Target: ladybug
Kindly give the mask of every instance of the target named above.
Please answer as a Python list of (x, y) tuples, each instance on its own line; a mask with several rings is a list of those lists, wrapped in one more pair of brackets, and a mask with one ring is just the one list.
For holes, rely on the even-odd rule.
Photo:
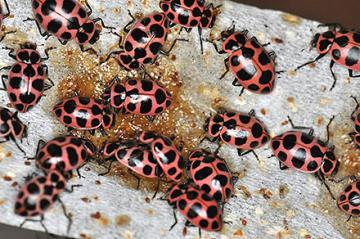
[(103, 105), (109, 105), (116, 110), (122, 109), (126, 112), (134, 114), (138, 114), (148, 116), (154, 116), (163, 112), (172, 105), (173, 99), (169, 92), (161, 86), (154, 81), (150, 80), (142, 79), (143, 80), (136, 79), (132, 79), (128, 80), (123, 84), (121, 84), (119, 78), (115, 77), (110, 87), (106, 88), (104, 93), (103, 100)]
[(224, 61), (226, 68), (226, 70), (220, 78), (222, 80), (230, 70), (235, 74), (235, 78), (233, 82), (233, 86), (242, 86), (241, 95), (245, 89), (258, 94), (264, 94), (269, 93), (273, 90), (276, 73), (281, 73), (275, 71), (275, 52), (267, 52), (264, 47), (269, 44), (262, 45), (255, 37), (248, 38), (247, 34), (247, 30), (240, 32), (235, 31), (235, 24), (233, 27), (221, 33), (222, 47), (220, 51), (214, 41), (213, 44), (216, 51), (220, 54), (230, 54)]
[(357, 100), (354, 96), (351, 96), (354, 100), (356, 102), (356, 106), (354, 110), (351, 115), (351, 119), (353, 120), (355, 125), (354, 130), (356, 131), (349, 133), (350, 138), (351, 137), (352, 137), (355, 143), (359, 148), (360, 146), (360, 111), (359, 104)]
[[(97, 22), (99, 22), (103, 28), (114, 29), (106, 26), (101, 18), (91, 19), (88, 17), (92, 14), (92, 10), (89, 4), (85, 1), (88, 10), (87, 12), (77, 0), (32, 0), (32, 8), (37, 26), (41, 35), (48, 38), (50, 35), (54, 35), (59, 40), (61, 44), (65, 45), (69, 41), (73, 39), (78, 43), (82, 51), (95, 51), (91, 48), (84, 50), (84, 46), (88, 44), (93, 44), (98, 41), (101, 30)], [(45, 29), (44, 33), (42, 29)]]
[[(45, 50), (46, 57), (42, 59), (36, 48), (37, 48), (36, 44), (29, 42), (20, 45), (20, 49), (14, 54), (15, 49), (6, 48), (10, 50), (9, 55), (12, 58), (17, 61), (11, 66), (2, 68), (10, 70), (7, 76), (5, 75), (2, 76), (2, 81), (4, 88), (7, 92), (11, 103), (19, 112), (24, 113), (34, 107), (40, 100), (43, 95), (44, 91), (49, 90), (54, 84), (50, 78), (47, 78), (48, 72), (48, 67), (41, 62), (49, 60), (48, 51), (54, 48), (49, 48)], [(46, 77), (50, 84), (46, 83), (45, 79)], [(4, 82), (8, 80), (7, 84)]]
[(165, 14), (156, 12), (145, 16), (138, 20), (134, 17), (132, 15), (129, 10), (129, 14), (132, 19), (123, 29), (126, 34), (127, 32), (123, 45), (121, 44), (122, 40), (120, 35), (119, 46), (121, 50), (111, 52), (104, 62), (108, 61), (114, 55), (121, 66), (128, 70), (143, 68), (145, 64), (152, 64), (156, 59), (159, 53), (164, 52), (162, 48), (164, 45), (167, 37), (169, 24)]
[(205, 7), (205, 0), (161, 0), (159, 4), (162, 11), (166, 14), (167, 18), (171, 21), (171, 25), (177, 24), (181, 26), (181, 29), (185, 29), (189, 33), (192, 29), (197, 26), (200, 39), (201, 52), (203, 55), (202, 32), (202, 28), (213, 28), (216, 18), (215, 10), (222, 6), (214, 7), (212, 3)]
[(167, 196), (167, 200), (170, 206), (174, 207), (174, 213), (175, 223), (170, 227), (170, 231), (177, 223), (177, 220), (175, 212), (176, 208), (187, 220), (185, 226), (195, 226), (201, 229), (208, 231), (220, 231), (223, 225), (222, 216), (222, 211), (218, 203), (215, 199), (211, 197), (205, 192), (190, 185), (182, 184), (175, 184), (169, 191)]
[(354, 75), (352, 71), (360, 71), (360, 32), (346, 31), (341, 25), (337, 24), (320, 24), (319, 27), (329, 27), (329, 30), (322, 33), (316, 33), (311, 42), (311, 47), (316, 48), (319, 55), (313, 60), (305, 63), (296, 68), (296, 71), (305, 66), (316, 62), (322, 58), (329, 53), (331, 57), (330, 65), (330, 69), (332, 76), (334, 80), (330, 90), (334, 88), (337, 79), (333, 71), (333, 67), (336, 63), (348, 69), (350, 78), (360, 77), (360, 75)]
[(179, 182), (182, 178), (183, 174), (183, 170), (185, 166), (185, 162), (183, 158), (180, 153), (181, 149), (179, 150), (175, 145), (171, 138), (161, 134), (149, 131), (150, 132), (142, 132), (139, 137), (139, 142), (149, 145), (153, 155), (156, 160), (166, 176), (172, 181)]
[(85, 139), (73, 136), (68, 135), (68, 136), (57, 137), (45, 143), (44, 141), (40, 140), (37, 147), (37, 151), (36, 156), (32, 159), (36, 159), (36, 166), (43, 171), (47, 172), (55, 170), (59, 170), (64, 172), (68, 172), (73, 170), (77, 170), (79, 177), (81, 177), (79, 170), (88, 160), (95, 157), (96, 151), (96, 147), (89, 141)]
[(29, 217), (40, 216), (40, 220), (36, 220), (27, 218), (21, 223), (20, 227), (22, 227), (26, 222), (31, 221), (39, 221), (46, 232), (47, 230), (43, 223), (45, 211), (49, 209), (56, 201), (60, 202), (62, 206), (64, 214), (68, 220), (68, 232), (69, 232), (72, 222), (71, 216), (66, 212), (65, 206), (59, 197), (60, 193), (66, 190), (67, 181), (70, 176), (62, 173), (58, 171), (51, 171), (44, 176), (37, 176), (33, 178), (28, 177), (27, 182), (23, 185), (18, 194), (15, 205), (15, 214), (25, 217)]
[[(101, 176), (105, 175), (109, 173), (113, 162), (118, 161), (129, 169), (131, 174), (138, 180), (137, 188), (139, 188), (140, 183), (140, 179), (137, 175), (152, 179), (158, 179), (158, 184), (160, 181), (160, 177), (164, 174), (162, 169), (154, 157), (151, 151), (147, 145), (142, 145), (135, 141), (126, 141), (120, 142), (106, 143), (100, 152), (102, 154), (104, 161), (111, 161), (106, 172), (99, 174)], [(155, 198), (156, 192), (154, 196)]]
[(18, 149), (24, 154), (25, 154), (25, 152), (18, 144), (16, 140), (22, 140), (22, 139), (27, 137), (27, 126), (21, 122), (19, 118), (18, 117), (18, 112), (13, 113), (8, 109), (0, 106), (0, 138), (5, 139), (1, 143), (11, 140), (15, 143)]
[(210, 138), (206, 137), (203, 139), (208, 138), (211, 142), (219, 141), (237, 148), (239, 156), (245, 155), (249, 153), (253, 153), (258, 160), (258, 157), (254, 151), (254, 149), (258, 148), (265, 144), (269, 139), (270, 137), (264, 124), (256, 118), (254, 110), (250, 110), (249, 114), (245, 113), (225, 112), (220, 112), (211, 117), (207, 119), (204, 129)]
[(233, 176), (224, 160), (216, 155), (201, 149), (190, 152), (189, 158), (189, 165), (188, 169), (192, 179), (198, 187), (216, 200), (224, 203), (228, 201), (228, 200), (234, 192), (234, 185), (238, 178)]
[(271, 147), (275, 156), (279, 161), (280, 169), (285, 170), (283, 169), (291, 168), (304, 173), (313, 173), (324, 183), (332, 196), (333, 196), (328, 186), (325, 181), (325, 176), (335, 176), (338, 170), (340, 164), (334, 154), (334, 147), (328, 147), (329, 137), (329, 127), (334, 118), (333, 116), (327, 126), (327, 141), (322, 141), (314, 137), (312, 128), (299, 126), (295, 126), (289, 116), (288, 119), (293, 129), (297, 130), (300, 129), (309, 129), (308, 133), (300, 131), (288, 131), (271, 139)]
[(352, 176), (351, 178), (353, 182), (345, 188), (345, 189), (340, 195), (338, 198), (337, 203), (339, 209), (350, 215), (348, 219), (348, 221), (350, 220), (352, 216), (360, 216), (360, 180), (357, 180), (356, 177)]
[(80, 130), (93, 130), (102, 127), (105, 129), (109, 129), (113, 126), (115, 122), (114, 118), (114, 114), (109, 111), (109, 109), (103, 107), (102, 103), (100, 101), (85, 97), (77, 96), (73, 96), (75, 97), (68, 98), (59, 103), (53, 108), (53, 112), (54, 112), (58, 120), (63, 124), (68, 127)]

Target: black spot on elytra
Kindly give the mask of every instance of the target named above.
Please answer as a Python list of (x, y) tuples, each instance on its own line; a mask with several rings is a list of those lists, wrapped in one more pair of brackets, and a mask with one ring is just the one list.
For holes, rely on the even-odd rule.
[(50, 202), (46, 199), (42, 199), (40, 202), (40, 206), (41, 210), (45, 210), (50, 206)]
[(345, 47), (348, 43), (349, 42), (349, 38), (346, 36), (340, 36), (342, 37), (335, 38), (335, 42), (341, 47)]
[(247, 86), (247, 90), (248, 89), (252, 91), (258, 91), (260, 89), (258, 85), (254, 84), (249, 84), (251, 85)]
[(145, 114), (150, 112), (153, 106), (152, 101), (150, 100), (143, 100), (142, 102), (141, 100), (140, 108), (140, 112), (141, 114)]
[(158, 42), (155, 42), (151, 43), (149, 48), (151, 52), (155, 55), (157, 55), (161, 48), (162, 48), (162, 44)]
[(331, 53), (334, 59), (339, 60), (341, 56), (341, 53), (339, 49), (334, 49)]
[(147, 34), (143, 31), (137, 28), (135, 28), (131, 33), (132, 38), (137, 42), (139, 43), (143, 43), (147, 41)]
[(64, 104), (63, 106), (66, 113), (71, 114), (75, 111), (76, 107), (76, 102), (73, 100), (67, 100)]
[(159, 104), (159, 105), (164, 103), (166, 99), (166, 95), (164, 91), (165, 90), (159, 89), (155, 92), (156, 103)]
[(242, 48), (242, 53), (243, 57), (247, 58), (248, 59), (254, 58), (253, 57), (255, 53), (255, 51), (253, 49), (245, 47)]
[(20, 73), (22, 69), (22, 68), (20, 64), (14, 64), (11, 70), (13, 73)]
[(133, 47), (133, 45), (129, 42), (131, 41), (125, 41), (124, 47), (126, 51), (132, 51)]
[(215, 206), (211, 206), (207, 208), (207, 216), (212, 219), (213, 218), (215, 218), (218, 214), (218, 208)]
[(296, 144), (296, 140), (297, 140), (296, 136), (293, 134), (289, 134), (285, 136), (283, 140), (283, 145), (285, 149), (289, 150), (293, 148)]
[(297, 168), (301, 168), (304, 164), (306, 159), (306, 153), (305, 149), (301, 148), (300, 148), (296, 150), (291, 161), (292, 161), (293, 165)]
[(63, 0), (62, 9), (63, 11), (67, 13), (71, 13), (74, 9), (76, 5), (76, 2), (74, 1), (65, 0), (64, 2)]
[(360, 48), (356, 46), (354, 46), (349, 50), (345, 59), (345, 64), (348, 66), (352, 66), (358, 64), (360, 60)]
[(246, 64), (248, 65), (244, 65), (244, 67), (236, 73), (239, 80), (242, 81), (246, 81), (251, 79), (256, 73), (257, 72), (256, 69), (253, 64)]
[(20, 94), (20, 101), (25, 104), (30, 104), (34, 102), (35, 98), (36, 98), (34, 94), (30, 92), (29, 92), (25, 94)]
[(40, 190), (37, 184), (35, 183), (30, 183), (27, 187), (28, 192), (31, 194), (37, 194), (41, 191)]
[(22, 78), (18, 77), (12, 77), (11, 79), (10, 77), (9, 83), (11, 87), (11, 88), (16, 89), (20, 89), (21, 84), (22, 80)]
[(135, 59), (140, 59), (145, 57), (146, 55), (146, 51), (145, 49), (141, 47), (142, 48), (135, 48), (134, 53), (135, 51), (134, 58)]
[(205, 167), (199, 170), (195, 173), (194, 178), (196, 180), (202, 180), (210, 176), (213, 172), (212, 168), (208, 167)]
[(315, 145), (310, 149), (311, 155), (311, 156), (315, 158), (318, 157), (322, 158), (324, 156), (323, 152), (321, 152), (320, 148), (316, 145)]
[(69, 160), (71, 165), (74, 166), (78, 163), (78, 155), (76, 151), (73, 147), (67, 147), (66, 150), (68, 157)]
[(258, 58), (258, 59), (260, 63), (260, 64), (265, 65), (269, 64), (271, 61), (271, 60), (268, 55), (267, 55), (265, 51), (262, 51)]
[(30, 78), (35, 76), (36, 75), (36, 71), (35, 70), (32, 66), (33, 65), (28, 65), (24, 68), (23, 73), (24, 75)]
[(278, 149), (280, 145), (280, 141), (277, 140), (273, 140), (272, 142), (272, 146), (273, 150), (277, 150)]
[(153, 24), (152, 26), (151, 24), (149, 31), (150, 29), (150, 34), (156, 37), (157, 38), (162, 38), (164, 36), (165, 32), (164, 28), (161, 25), (157, 24)]
[(62, 22), (57, 19), (54, 19), (50, 20), (50, 21), (47, 26), (47, 30), (51, 33), (57, 33), (60, 28), (61, 28), (62, 24)]
[(277, 153), (279, 154), (277, 156), (279, 160), (284, 162), (285, 161), (287, 160), (287, 154), (285, 152), (281, 151)]
[(317, 169), (319, 165), (317, 163), (315, 160), (310, 161), (307, 165), (307, 168), (309, 171), (313, 171)]
[(269, 70), (265, 70), (267, 71), (263, 71), (259, 80), (260, 84), (265, 85), (269, 83), (272, 79), (273, 77), (273, 73)]
[(62, 155), (62, 151), (61, 147), (56, 144), (50, 144), (49, 146), (48, 144), (47, 150), (52, 157), (61, 157)]
[(263, 133), (263, 129), (261, 125), (259, 123), (255, 123), (252, 127), (251, 130), (253, 137), (257, 138), (261, 137), (262, 133)]
[(146, 175), (150, 175), (152, 172), (152, 167), (148, 165), (145, 165), (143, 169), (143, 173)]
[(88, 119), (84, 118), (76, 117), (76, 122), (78, 127), (83, 128), (86, 126), (87, 120)]

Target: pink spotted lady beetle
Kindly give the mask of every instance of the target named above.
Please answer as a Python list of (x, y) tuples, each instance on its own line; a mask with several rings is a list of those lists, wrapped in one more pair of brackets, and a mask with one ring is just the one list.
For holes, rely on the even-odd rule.
[(22, 139), (27, 137), (27, 126), (21, 122), (19, 118), (18, 117), (18, 112), (13, 113), (9, 110), (7, 108), (1, 107), (0, 108), (0, 138), (4, 140), (6, 140), (1, 142), (1, 143), (8, 142), (6, 141), (12, 140), (16, 145), (19, 150), (25, 155), (25, 151), (18, 145), (17, 140), (22, 140)]
[(101, 129), (108, 129), (112, 127), (115, 121), (114, 118), (114, 114), (108, 109), (103, 107), (103, 104), (99, 100), (95, 100), (91, 98), (76, 96), (65, 99), (53, 107), (53, 111), (59, 121), (67, 127), (76, 129), (81, 130), (94, 130), (99, 128)]
[(171, 26), (177, 24), (181, 26), (181, 29), (185, 29), (189, 33), (192, 29), (197, 26), (200, 39), (201, 53), (203, 53), (202, 34), (202, 28), (213, 28), (216, 18), (215, 10), (221, 6), (214, 7), (212, 3), (205, 7), (205, 0), (161, 0), (159, 5), (168, 18), (171, 22)]
[[(8, 75), (3, 75), (2, 78), (3, 87), (8, 93), (11, 105), (16, 108), (17, 111), (24, 113), (31, 109), (39, 102), (45, 91), (51, 88), (54, 84), (50, 78), (48, 78), (48, 68), (46, 64), (41, 63), (49, 59), (48, 52), (51, 48), (47, 48), (45, 51), (46, 58), (42, 58), (36, 48), (37, 48), (36, 44), (26, 42), (20, 46), (20, 49), (14, 54), (15, 49), (6, 48), (10, 50), (8, 55), (17, 61), (13, 65), (2, 68), (10, 70)], [(46, 78), (50, 84), (46, 83), (45, 80)]]
[(312, 48), (316, 48), (319, 54), (314, 60), (305, 63), (296, 68), (297, 70), (305, 66), (316, 62), (322, 58), (329, 53), (331, 57), (330, 65), (330, 69), (332, 76), (334, 80), (330, 90), (334, 88), (337, 79), (333, 71), (333, 67), (336, 63), (348, 69), (350, 77), (360, 77), (360, 75), (354, 75), (352, 71), (360, 71), (360, 33), (346, 30), (338, 24), (322, 24), (318, 27), (329, 27), (328, 31), (321, 33), (317, 33), (312, 40), (311, 43)]
[[(64, 214), (68, 220), (68, 232), (69, 232), (72, 222), (71, 216), (66, 212), (65, 206), (59, 197), (60, 193), (67, 190), (66, 188), (67, 182), (70, 176), (66, 174), (62, 173), (58, 171), (52, 171), (44, 176), (29, 177), (24, 185), (23, 185), (18, 194), (15, 205), (15, 214), (28, 218), (26, 218), (20, 225), (21, 228), (27, 221), (35, 221), (40, 222), (45, 231), (48, 232), (44, 224), (43, 225), (44, 218), (44, 214), (56, 201), (60, 202), (63, 210)], [(37, 220), (29, 218), (28, 217), (33, 217), (36, 216), (40, 216), (40, 220)]]
[(339, 209), (350, 215), (348, 219), (348, 221), (350, 220), (352, 216), (360, 216), (360, 180), (357, 180), (356, 177), (352, 176), (351, 179), (352, 179), (352, 183), (346, 187), (344, 191), (342, 192), (338, 198), (337, 203)]
[(154, 81), (144, 79), (140, 80), (136, 79), (129, 79), (124, 84), (120, 83), (120, 80), (116, 77), (113, 81), (110, 87), (106, 88), (104, 93), (103, 100), (104, 105), (109, 105), (117, 111), (121, 109), (128, 113), (137, 114), (152, 117), (163, 112), (168, 108), (171, 107), (173, 101), (172, 97), (168, 91)]
[(149, 132), (142, 132), (139, 137), (139, 140), (141, 143), (148, 144), (155, 158), (162, 169), (164, 173), (169, 179), (173, 181), (178, 182), (182, 179), (183, 174), (183, 170), (185, 166), (185, 162), (183, 158), (180, 153), (181, 149), (179, 150), (175, 145), (171, 138), (161, 134), (153, 132), (147, 131)]
[(166, 198), (170, 206), (174, 208), (174, 214), (175, 223), (170, 227), (170, 231), (177, 223), (177, 220), (175, 212), (176, 208), (187, 220), (185, 226), (195, 226), (201, 229), (208, 231), (220, 231), (223, 225), (222, 216), (222, 210), (219, 205), (217, 201), (211, 197), (205, 192), (190, 185), (186, 184), (175, 184), (169, 191)]
[(82, 138), (77, 137), (68, 135), (70, 136), (65, 136), (57, 137), (47, 142), (40, 140), (37, 147), (36, 156), (31, 159), (36, 159), (36, 166), (43, 171), (47, 172), (55, 170), (59, 170), (64, 172), (68, 172), (76, 169), (80, 178), (79, 169), (89, 160), (95, 157), (96, 151), (96, 147), (89, 141)]
[(275, 52), (267, 52), (264, 47), (267, 44), (263, 45), (254, 37), (248, 39), (247, 30), (240, 32), (235, 31), (235, 24), (231, 28), (221, 33), (221, 40), (223, 41), (221, 50), (219, 50), (217, 44), (213, 42), (216, 51), (220, 54), (230, 54), (224, 61), (226, 68), (226, 70), (220, 78), (223, 79), (227, 73), (231, 70), (235, 76), (235, 78), (232, 84), (235, 86), (242, 86), (241, 95), (245, 89), (258, 94), (263, 94), (271, 92), (274, 86), (274, 84), (276, 73), (281, 73), (275, 71)]
[(204, 129), (207, 134), (210, 138), (206, 137), (203, 139), (207, 138), (211, 141), (215, 141), (219, 140), (224, 143), (234, 147), (238, 149), (239, 157), (249, 153), (253, 153), (258, 160), (258, 157), (254, 151), (254, 149), (258, 148), (264, 145), (270, 138), (266, 128), (264, 124), (256, 118), (254, 109), (248, 114), (244, 113), (226, 112), (222, 112), (218, 113), (211, 117), (207, 119)]
[[(32, 8), (39, 31), (43, 37), (49, 37), (51, 34), (58, 38), (60, 42), (64, 45), (69, 41), (73, 39), (78, 43), (82, 51), (92, 51), (96, 53), (92, 48), (84, 49), (85, 44), (93, 44), (98, 41), (101, 30), (97, 23), (100, 22), (103, 28), (112, 29), (112, 28), (106, 26), (101, 18), (91, 19), (88, 17), (92, 14), (92, 10), (89, 4), (85, 1), (88, 10), (87, 12), (77, 0), (32, 0)], [(42, 31), (43, 28), (45, 32)]]
[(332, 197), (334, 198), (328, 186), (325, 181), (325, 176), (335, 176), (338, 170), (340, 164), (334, 154), (334, 147), (328, 147), (329, 137), (329, 127), (334, 117), (332, 117), (327, 127), (327, 141), (324, 142), (314, 137), (312, 128), (300, 126), (295, 126), (290, 118), (288, 119), (293, 129), (297, 130), (308, 129), (308, 133), (300, 131), (288, 131), (271, 139), (271, 147), (275, 157), (279, 160), (280, 168), (282, 169), (292, 168), (304, 173), (313, 173), (322, 181), (329, 191)]
[(234, 192), (234, 185), (238, 178), (233, 176), (224, 160), (216, 155), (201, 149), (190, 152), (189, 158), (189, 163), (188, 168), (191, 178), (196, 185), (210, 196), (216, 200), (224, 203), (228, 201), (228, 200)]

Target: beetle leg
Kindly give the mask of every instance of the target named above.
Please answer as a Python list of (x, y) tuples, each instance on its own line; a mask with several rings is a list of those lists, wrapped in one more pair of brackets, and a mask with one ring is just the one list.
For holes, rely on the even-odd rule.
[(73, 224), (72, 218), (70, 213), (67, 213), (66, 207), (62, 200), (59, 198), (57, 199), (61, 205), (63, 212), (64, 216), (67, 218), (68, 222), (67, 230), (67, 234), (69, 234), (71, 228), (72, 222)]
[(0, 90), (7, 91), (7, 86), (6, 81), (8, 80), (8, 76), (6, 75), (2, 75), (1, 78), (3, 86), (3, 88), (0, 88)]
[(352, 215), (350, 215), (347, 220), (347, 222), (351, 220), (350, 219), (352, 218)]
[(50, 235), (46, 227), (43, 222), (44, 221), (44, 217), (45, 216), (41, 215), (40, 219), (36, 219), (26, 218), (19, 226), (21, 229), (26, 222), (39, 222), (47, 235), (48, 234)]
[[(140, 186), (140, 180), (141, 180), (137, 175), (132, 172), (133, 171), (129, 169), (129, 173), (137, 180), (137, 184), (136, 189), (138, 190)], [(156, 197), (156, 194), (155, 195)]]
[(110, 52), (108, 56), (107, 56), (105, 60), (99, 62), (99, 66), (100, 65), (110, 60), (111, 57), (116, 56), (124, 51), (113, 51), (111, 52)]
[(295, 70), (296, 71), (302, 68), (303, 68), (303, 67), (316, 62), (318, 61), (326, 55), (327, 54), (321, 54), (313, 60), (307, 62), (297, 67)]
[(242, 86), (238, 79), (236, 78), (235, 78), (232, 83), (232, 85), (238, 87), (238, 86)]
[(8, 5), (7, 0), (4, 0), (4, 4), (7, 11), (7, 13), (3, 14), (3, 19), (7, 18), (7, 16), (8, 18), (10, 14), (10, 10)]
[(330, 137), (330, 132), (329, 128), (331, 124), (335, 117), (336, 116), (332, 116), (330, 120), (329, 121), (329, 122), (326, 127), (327, 133), (327, 139), (325, 143), (328, 144)]
[(199, 25), (198, 27), (198, 32), (199, 36), (200, 46), (201, 54), (203, 54), (203, 48), (202, 33), (202, 29)]
[(87, 48), (86, 50), (83, 45), (80, 45), (80, 48), (82, 52), (91, 52), (96, 55), (98, 55), (98, 53), (91, 47)]
[(40, 139), (38, 142), (35, 156), (30, 158), (31, 157), (25, 158), (28, 160), (35, 160), (38, 154), (38, 151), (39, 153), (41, 147), (46, 143), (45, 141)]
[[(66, 45), (68, 41), (67, 40), (63, 40), (59, 39), (58, 40), (62, 45)], [(81, 46), (80, 45), (80, 47), (81, 47)]]
[(225, 76), (229, 71), (229, 67), (228, 62), (229, 58), (228, 56), (225, 60), (224, 58), (224, 62), (226, 69), (226, 71), (221, 75), (220, 80), (224, 78)]
[(150, 115), (144, 117), (151, 123), (153, 123), (155, 121), (156, 117), (157, 116), (148, 116)]
[(132, 20), (126, 24), (124, 28), (123, 29), (124, 32), (127, 33), (131, 30), (131, 27), (136, 20), (136, 19), (132, 14), (130, 11), (131, 10), (128, 10), (128, 14), (131, 18)]
[(112, 30), (116, 28), (114, 27), (110, 27), (106, 25), (105, 24), (102, 18), (97, 18), (93, 19), (93, 21), (94, 23), (99, 22), (100, 22), (100, 23), (103, 28)]
[(91, 15), (93, 10), (92, 9), (87, 0), (85, 0), (85, 4), (89, 11), (88, 10), (87, 14), (89, 17)]
[(113, 156), (108, 159), (111, 160), (107, 168), (107, 171), (106, 171), (102, 173), (98, 174), (98, 176), (103, 176), (109, 174), (111, 170), (111, 165), (112, 167), (113, 162), (115, 162), (116, 158)]
[(52, 35), (47, 32), (45, 30), (44, 32), (41, 26), (39, 25), (38, 21), (37, 21), (33, 18), (28, 18), (22, 21), (25, 21), (23, 22), (30, 21), (35, 21), (36, 25), (37, 25), (38, 31), (41, 36), (46, 38), (46, 40)]
[(73, 193), (74, 192), (74, 188), (80, 187), (84, 186), (80, 184), (74, 184), (76, 185), (71, 185), (70, 189), (66, 188), (63, 190), (68, 193)]
[(311, 136), (313, 135), (314, 129), (312, 127), (300, 126), (295, 126), (291, 118), (289, 117), (291, 116), (287, 116), (288, 120), (291, 125), (293, 129), (300, 130), (309, 130), (308, 134)]
[(174, 208), (173, 211), (174, 220), (176, 220), (174, 222), (169, 229), (170, 232), (173, 228), (178, 222), (175, 210)]
[(285, 165), (280, 161), (279, 162), (279, 166), (280, 170), (285, 170), (289, 168), (289, 167)]
[(12, 31), (5, 32), (2, 36), (1, 35), (0, 42), (9, 34), (16, 33), (16, 30)]
[(160, 175), (157, 180), (157, 185), (156, 190), (152, 198), (153, 200), (155, 198), (159, 190), (160, 186)]
[(257, 160), (258, 161), (259, 161), (259, 157), (258, 156), (255, 152), (254, 150), (248, 150), (244, 152), (241, 151), (241, 149), (237, 149), (238, 151), (238, 155), (240, 156), (244, 156), (250, 153), (252, 153), (255, 157)]
[(26, 158), (26, 152), (21, 148), (16, 140), (13, 136), (10, 136), (10, 139), (14, 142), (17, 147), (25, 156)]
[(332, 87), (331, 85), (330, 90), (331, 92), (334, 87), (335, 87), (337, 80), (336, 76), (333, 70), (333, 67), (335, 63), (332, 59), (330, 62), (330, 70), (334, 81), (333, 82)]
[[(4, 49), (9, 50), (8, 55), (10, 57), (15, 60), (16, 60), (15, 49), (6, 47), (1, 48)], [(7, 69), (7, 68), (8, 67), (9, 70), (10, 68), (11, 70), (11, 66), (8, 66), (0, 69), (0, 70), (5, 69)]]
[(329, 192), (333, 200), (335, 200), (335, 198), (331, 190), (330, 189), (330, 188), (326, 182), (324, 175), (322, 174), (320, 170), (316, 172), (315, 176), (319, 178), (325, 186)]
[(49, 51), (54, 50), (52, 49), (56, 49), (56, 47), (49, 47), (44, 50), (46, 57), (40, 59), (43, 61), (45, 61), (49, 59)]
[(349, 68), (349, 76), (353, 78), (357, 78), (360, 77), (360, 73), (359, 75), (355, 75), (353, 74), (353, 70), (350, 70)]

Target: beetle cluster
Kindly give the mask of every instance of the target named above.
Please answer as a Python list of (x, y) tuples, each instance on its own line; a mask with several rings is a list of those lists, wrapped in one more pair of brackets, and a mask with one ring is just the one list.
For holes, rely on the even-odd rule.
[[(69, 135), (55, 138), (47, 142), (40, 141), (34, 158), (37, 168), (43, 172), (43, 176), (29, 176), (18, 194), (15, 206), (15, 214), (27, 217), (40, 216), (42, 224), (44, 211), (59, 200), (71, 227), (71, 217), (59, 197), (62, 191), (73, 191), (66, 187), (74, 169), (78, 171), (89, 160), (95, 158), (108, 163), (106, 174), (110, 172), (113, 162), (118, 162), (128, 168), (140, 185), (140, 177), (158, 180), (157, 194), (162, 176), (174, 184), (163, 197), (174, 209), (175, 223), (177, 209), (186, 219), (186, 224), (210, 231), (220, 231), (223, 225), (223, 207), (234, 193), (234, 186), (237, 180), (224, 160), (218, 156), (220, 145), (214, 153), (201, 149), (191, 151), (186, 160), (182, 156), (181, 145), (177, 146), (171, 137), (155, 132), (146, 131), (131, 140), (107, 141), (99, 151), (89, 140)], [(65, 126), (72, 129), (93, 131), (100, 129), (103, 134), (115, 124), (115, 114), (121, 113), (142, 115), (150, 120), (167, 110), (172, 110), (173, 96), (157, 81), (147, 78), (146, 65), (155, 63), (160, 54), (168, 55), (176, 42), (183, 39), (175, 39), (168, 50), (163, 49), (172, 26), (177, 25), (189, 32), (197, 26), (203, 53), (202, 28), (213, 28), (220, 6), (206, 5), (204, 0), (160, 0), (161, 12), (155, 12), (137, 19), (129, 13), (132, 19), (123, 29), (127, 36), (119, 41), (119, 49), (110, 53), (101, 63), (114, 57), (122, 68), (129, 71), (143, 70), (143, 78), (114, 79), (105, 89), (101, 99), (90, 98), (77, 95), (64, 99), (53, 107), (53, 114)], [(258, 158), (254, 150), (264, 146), (269, 141), (275, 157), (279, 159), (280, 169), (292, 168), (300, 172), (315, 174), (325, 185), (334, 199), (325, 178), (335, 176), (340, 165), (334, 154), (334, 147), (328, 146), (330, 121), (327, 127), (328, 136), (326, 142), (314, 137), (312, 127), (294, 126), (292, 119), (288, 119), (293, 129), (271, 139), (265, 124), (257, 118), (253, 110), (248, 113), (233, 112), (222, 110), (207, 119), (204, 125), (205, 139), (235, 147), (240, 157), (252, 152)], [(15, 113), (0, 106), (0, 135), (5, 141), (13, 140), (21, 151), (26, 152), (17, 143), (27, 135), (27, 126), (20, 121), (18, 113), (25, 113), (35, 107), (42, 97), (54, 84), (48, 76), (48, 68), (45, 62), (52, 47), (45, 49), (45, 57), (41, 57), (35, 44), (26, 41), (18, 50), (8, 48), (10, 57), (17, 62), (0, 70), (9, 70), (8, 74), (2, 76), (3, 90), (7, 91), (11, 107), (17, 109)], [(278, 71), (275, 70), (275, 53), (266, 51), (266, 44), (262, 44), (254, 37), (248, 37), (248, 30), (236, 31), (234, 26), (221, 32), (221, 50), (216, 41), (211, 41), (219, 54), (229, 54), (224, 61), (227, 70), (219, 79), (223, 79), (230, 70), (235, 76), (234, 85), (257, 94), (267, 94), (272, 91)], [(101, 18), (91, 19), (92, 9), (85, 0), (86, 9), (78, 0), (32, 0), (33, 17), (24, 21), (34, 20), (42, 36), (47, 37), (54, 36), (63, 44), (75, 39), (82, 51), (97, 55), (96, 51), (87, 45), (98, 42), (102, 28), (106, 28), (121, 38), (119, 34), (113, 32), (114, 28), (106, 26)], [(348, 68), (350, 77), (358, 77), (352, 71), (360, 71), (360, 33), (347, 31), (337, 24), (327, 24), (329, 31), (315, 35), (312, 44), (320, 54), (316, 59), (299, 66), (297, 70), (324, 57), (327, 53), (331, 54), (330, 70), (334, 78), (333, 88), (337, 79), (331, 67), (336, 63)], [(360, 181), (351, 176), (352, 182), (338, 197), (338, 207), (352, 216), (360, 216)], [(357, 104), (352, 116), (355, 123), (355, 131), (351, 134), (356, 144), (360, 146), (360, 114), (359, 105), (353, 96)], [(10, 12), (5, 0), (6, 14), (0, 9), (0, 25)]]

